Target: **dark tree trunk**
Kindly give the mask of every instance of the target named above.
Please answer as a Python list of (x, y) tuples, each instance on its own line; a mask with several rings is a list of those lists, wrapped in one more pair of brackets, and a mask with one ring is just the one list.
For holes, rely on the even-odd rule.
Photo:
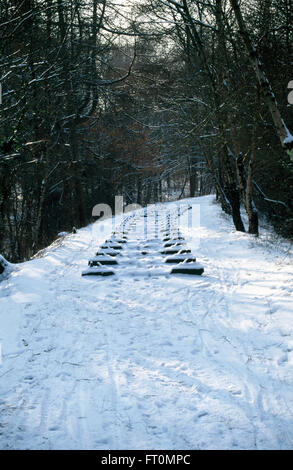
[(226, 185), (225, 190), (225, 194), (226, 194), (231, 206), (232, 212), (232, 216), (234, 225), (237, 231), (245, 232), (244, 224), (243, 224), (240, 211), (240, 199), (239, 190), (236, 185), (232, 183), (233, 184)]
[(253, 151), (249, 164), (248, 171), (248, 175), (246, 187), (246, 208), (249, 220), (249, 228), (248, 230), (250, 234), (259, 235), (259, 229), (258, 212), (255, 206), (252, 195), (253, 189), (253, 173), (254, 155)]
[(137, 204), (143, 205), (142, 204), (142, 186), (140, 177), (138, 175), (137, 180), (137, 196), (136, 200)]
[(190, 197), (195, 197), (196, 188), (197, 176), (195, 166), (193, 163), (191, 163), (190, 168)]

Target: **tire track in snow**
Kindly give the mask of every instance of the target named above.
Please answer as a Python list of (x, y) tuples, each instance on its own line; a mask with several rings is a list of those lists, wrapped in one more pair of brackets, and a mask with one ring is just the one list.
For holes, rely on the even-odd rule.
[[(232, 262), (219, 259), (219, 252), (211, 249), (208, 255), (214, 258), (203, 277), (199, 279), (167, 276), (159, 279), (136, 276), (130, 278), (82, 282), (76, 275), (80, 271), (83, 260), (76, 258), (77, 250), (71, 253), (65, 248), (68, 256), (66, 260), (59, 257), (60, 266), (47, 272), (51, 288), (50, 298), (40, 304), (43, 310), (40, 323), (36, 304), (28, 308), (28, 312), (35, 314), (27, 328), (31, 335), (28, 347), (35, 356), (31, 364), (26, 358), (23, 363), (31, 375), (38, 378), (42, 385), (37, 391), (37, 383), (30, 380), (13, 393), (14, 404), (21, 396), (28, 401), (31, 391), (36, 402), (43, 407), (38, 412), (42, 417), (40, 427), (16, 429), (18, 425), (28, 424), (26, 412), (18, 410), (18, 419), (8, 424), (14, 435), (26, 436), (23, 442), (24, 446), (33, 440), (39, 448), (53, 448), (66, 443), (74, 448), (119, 448), (134, 447), (140, 438), (141, 447), (157, 448), (164, 444), (166, 448), (205, 448), (214, 443), (226, 447), (237, 445), (233, 437), (249, 449), (272, 443), (280, 447), (290, 447), (290, 434), (286, 432), (286, 424), (275, 418), (269, 409), (277, 410), (276, 404), (279, 396), (280, 408), (290, 411), (285, 405), (286, 389), (278, 391), (274, 364), (269, 360), (273, 342), (263, 339), (257, 360), (248, 360), (254, 352), (254, 343), (247, 340), (243, 330), (236, 332), (232, 306), (239, 288), (244, 285), (238, 266)], [(150, 262), (137, 258), (141, 244), (140, 240), (133, 254), (125, 248), (125, 262), (133, 260), (133, 268), (143, 268), (147, 272)], [(94, 249), (92, 245), (84, 250), (85, 255)], [(157, 256), (156, 261), (163, 263), (163, 257)], [(200, 438), (202, 432), (206, 439)]]
[[(278, 434), (275, 416), (270, 413), (270, 406), (271, 398), (279, 394), (275, 386), (275, 367), (272, 363), (267, 367), (265, 388), (259, 380), (259, 373), (252, 368), (249, 359), (254, 354), (250, 344), (245, 342), (241, 336), (237, 337), (233, 333), (232, 337), (225, 332), (231, 329), (232, 333), (235, 328), (233, 324), (233, 314), (230, 307), (233, 301), (233, 297), (237, 292), (241, 292), (241, 288), (248, 283), (248, 280), (241, 280), (240, 273), (241, 269), (238, 264), (226, 262), (221, 266), (212, 266), (218, 274), (222, 294), (218, 294), (211, 283), (211, 293), (212, 299), (205, 308), (210, 311), (210, 315), (202, 315), (202, 327), (198, 329), (202, 344), (202, 349), (208, 360), (215, 364), (218, 369), (227, 369), (227, 365), (218, 360), (223, 354), (210, 355), (211, 338), (217, 339), (221, 351), (221, 339), (225, 339), (232, 349), (230, 354), (226, 351), (224, 357), (232, 357), (236, 354), (237, 359), (234, 363), (240, 365), (241, 374), (247, 386), (241, 386), (241, 395), (231, 396), (236, 407), (242, 409), (248, 418), (251, 425), (255, 448), (260, 448), (269, 442), (273, 442), (273, 437), (269, 435), (269, 429), (275, 429), (276, 448), (289, 448), (292, 444), (292, 438), (288, 432), (283, 433), (281, 439)], [(284, 404), (282, 408), (286, 408), (284, 396), (279, 398)], [(193, 301), (189, 299), (188, 306), (193, 308)], [(215, 256), (213, 264), (217, 264), (217, 256)], [(265, 410), (263, 405), (264, 399), (267, 404)], [(192, 297), (197, 297), (198, 293), (194, 293)], [(277, 408), (272, 402), (272, 409)], [(214, 252), (210, 251), (210, 257)], [(260, 331), (260, 335), (265, 334)], [(267, 350), (263, 349), (263, 354)], [(216, 319), (215, 314), (218, 314)]]
[[(231, 365), (227, 367), (227, 357), (237, 355), (237, 364), (241, 363), (245, 357), (245, 353), (243, 353), (241, 344), (235, 344), (231, 339), (226, 336), (227, 325), (222, 331), (219, 319), (223, 316), (226, 320), (230, 318), (229, 300), (235, 289), (239, 284), (239, 274), (234, 274), (233, 279), (228, 282), (224, 283), (225, 274), (223, 269), (217, 267), (218, 276), (221, 286), (220, 292), (214, 288), (214, 283), (204, 283), (204, 290), (201, 289), (199, 284), (197, 289), (188, 289), (188, 299), (186, 303), (187, 314), (193, 319), (196, 317), (197, 329), (197, 334), (201, 345), (199, 353), (202, 357), (205, 369), (209, 371), (210, 381), (214, 370), (220, 377), (224, 369), (231, 375), (240, 371), (231, 369)], [(260, 407), (260, 401), (257, 401), (257, 410), (247, 406), (248, 395), (243, 387), (239, 388), (232, 385), (232, 389), (230, 389), (229, 383), (226, 383), (226, 392), (219, 394), (225, 402), (225, 396), (229, 396), (229, 400), (232, 401), (234, 406), (244, 412), (247, 417), (253, 431), (248, 433), (254, 435), (252, 448), (257, 446), (256, 437), (256, 429), (254, 423), (256, 412), (257, 411), (258, 421), (263, 421), (262, 411)], [(252, 383), (250, 375), (246, 367), (246, 373), (248, 381)], [(199, 308), (194, 313), (194, 304)], [(223, 340), (226, 344), (223, 352)], [(231, 350), (231, 354), (227, 353), (227, 348)], [(224, 364), (222, 357), (226, 359)], [(197, 313), (201, 310), (202, 314)], [(208, 293), (208, 302), (207, 299), (207, 291)], [(217, 397), (217, 393), (213, 394)]]
[(106, 363), (108, 374), (109, 387), (110, 389), (109, 393), (110, 399), (110, 405), (114, 415), (113, 417), (113, 421), (111, 424), (112, 431), (111, 434), (113, 437), (113, 442), (112, 447), (116, 449), (120, 449), (120, 442), (121, 442), (119, 425), (118, 408), (117, 404), (118, 402), (117, 394), (118, 396), (117, 388), (116, 375), (117, 375), (113, 365), (114, 354), (112, 352), (113, 336), (113, 332), (105, 321), (104, 325), (106, 337), (106, 345), (107, 343), (106, 352)]

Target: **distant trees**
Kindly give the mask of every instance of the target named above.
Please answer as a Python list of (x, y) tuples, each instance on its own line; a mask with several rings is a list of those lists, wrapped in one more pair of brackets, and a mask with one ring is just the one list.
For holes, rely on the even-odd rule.
[[(224, 210), (232, 215), (235, 228), (241, 231), (245, 230), (240, 209), (243, 203), (248, 216), (248, 232), (258, 235), (258, 209), (265, 213), (281, 232), (288, 235), (292, 233), (292, 139), (289, 129), (293, 128), (292, 115), (288, 112), (286, 87), (290, 77), (290, 59), (293, 47), (288, 43), (292, 37), (292, 25), (288, 21), (288, 17), (292, 17), (292, 10), (290, 1), (279, 2), (272, 0), (257, 0), (241, 3), (241, 10), (238, 1), (215, 0), (208, 2), (193, 0), (146, 0), (140, 10), (149, 20), (152, 28), (158, 28), (168, 36), (170, 43), (181, 53), (181, 60), (185, 62), (184, 79), (187, 87), (178, 90), (177, 105), (189, 102), (189, 111), (184, 113), (185, 129), (184, 139), (188, 141), (188, 147), (199, 146), (214, 183), (218, 197)], [(282, 98), (279, 105), (277, 101), (278, 93)], [(170, 101), (175, 98), (171, 90)], [(279, 80), (286, 75), (286, 81)]]
[[(116, 188), (113, 179), (121, 160), (126, 157), (115, 154), (113, 148), (98, 156), (93, 148), (105, 147), (104, 143), (113, 137), (115, 126), (108, 130), (108, 136), (95, 135), (95, 139), (105, 139), (92, 145), (93, 129), (107, 127), (107, 121), (121, 99), (116, 85), (122, 83), (129, 75), (135, 57), (130, 57), (124, 70), (114, 63), (113, 57), (118, 48), (113, 43), (116, 34), (108, 33), (117, 18), (117, 4), (108, 0), (75, 1), (67, 0), (29, 0), (17, 2), (0, 0), (0, 75), (3, 92), (3, 103), (0, 108), (2, 124), (0, 132), (0, 251), (13, 260), (20, 260), (31, 256), (36, 250), (50, 242), (59, 231), (86, 224), (91, 218), (91, 209), (98, 201), (111, 202), (114, 197)], [(140, 147), (147, 147), (147, 138), (143, 135)]]
[[(179, 197), (215, 192), (224, 210), (232, 216), (236, 230), (258, 234), (258, 212), (266, 215), (280, 232), (290, 236), (293, 231), (293, 209), (292, 142), (289, 130), (293, 128), (292, 106), (287, 103), (287, 83), (293, 79), (291, 68), (293, 24), (291, 0), (255, 0), (240, 3), (235, 0), (213, 0), (209, 2), (194, 0), (146, 0), (120, 3), (115, 0), (0, 0), (0, 79), (3, 92), (0, 112), (2, 125), (0, 131), (0, 252), (13, 261), (30, 257), (35, 251), (51, 242), (59, 231), (87, 224), (91, 219), (91, 208), (100, 201), (113, 205), (115, 195), (123, 194), (126, 201), (144, 204), (162, 199), (169, 194)], [(243, 220), (242, 206), (247, 210), (248, 228)]]

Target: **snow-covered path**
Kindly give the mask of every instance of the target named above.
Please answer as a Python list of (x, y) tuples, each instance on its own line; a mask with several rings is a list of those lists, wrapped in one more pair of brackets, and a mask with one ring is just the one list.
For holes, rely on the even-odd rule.
[[(235, 232), (210, 195), (183, 203), (200, 204), (201, 224), (197, 228), (180, 227), (188, 246), (206, 270), (202, 276), (171, 275), (154, 243), (153, 252), (143, 257), (135, 247), (142, 247), (143, 218), (138, 218), (136, 232), (129, 232), (129, 240), (122, 252), (116, 275), (104, 278), (80, 275), (97, 249), (92, 225), (64, 238), (60, 246), (52, 245), (43, 257), (21, 264), (9, 279), (0, 283), (0, 342), (2, 346), (2, 363), (0, 367), (0, 449), (293, 449), (293, 307), (292, 303), (293, 271), (290, 255), (266, 247), (262, 241), (256, 242), (248, 235)], [(98, 241), (103, 242), (111, 232), (111, 220), (104, 222), (105, 230)]]

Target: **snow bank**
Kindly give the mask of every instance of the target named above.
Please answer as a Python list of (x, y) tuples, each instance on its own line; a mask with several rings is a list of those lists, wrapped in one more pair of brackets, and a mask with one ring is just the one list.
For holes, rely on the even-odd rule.
[(1, 254), (0, 256), (0, 281), (7, 277), (12, 271), (13, 269), (13, 264), (9, 263)]
[[(42, 257), (19, 265), (0, 285), (0, 341), (2, 348), (2, 361), (0, 368), (0, 449), (293, 449), (293, 301), (293, 276), (292, 255), (282, 245), (269, 247), (265, 237), (256, 240), (253, 236), (235, 231), (231, 220), (224, 215), (211, 195), (179, 202), (200, 207), (200, 224), (195, 227), (179, 226), (186, 245), (204, 268), (203, 276), (169, 274), (173, 265), (165, 264), (159, 243), (151, 242), (146, 256), (139, 256), (147, 241), (139, 233), (141, 221), (137, 218), (137, 231), (129, 230), (127, 246), (117, 253), (118, 265), (113, 276), (81, 276), (91, 258), (112, 232), (112, 220), (103, 221), (69, 235), (43, 252)], [(157, 205), (156, 210), (163, 210), (166, 205)]]

